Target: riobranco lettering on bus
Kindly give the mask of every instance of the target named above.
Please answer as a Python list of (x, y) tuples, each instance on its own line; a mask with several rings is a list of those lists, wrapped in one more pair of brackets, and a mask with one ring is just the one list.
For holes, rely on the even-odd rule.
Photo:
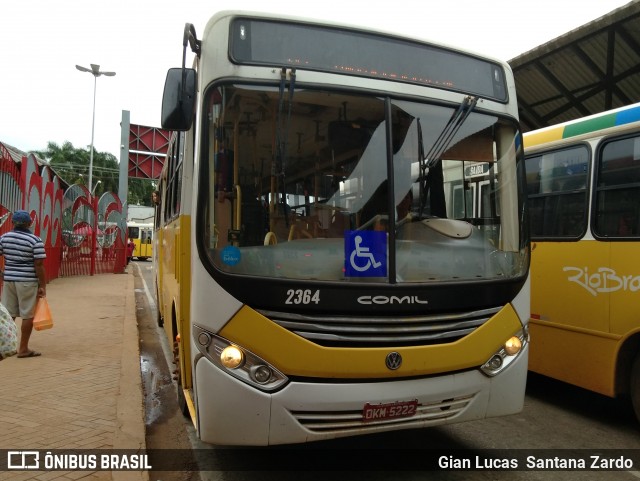
[(613, 292), (621, 290), (625, 291), (636, 292), (640, 290), (640, 275), (618, 275), (614, 269), (603, 267), (599, 267), (596, 272), (590, 273), (588, 267), (581, 268), (568, 266), (563, 268), (563, 271), (569, 273), (568, 281), (576, 283), (585, 289), (595, 297), (599, 293), (604, 293)]

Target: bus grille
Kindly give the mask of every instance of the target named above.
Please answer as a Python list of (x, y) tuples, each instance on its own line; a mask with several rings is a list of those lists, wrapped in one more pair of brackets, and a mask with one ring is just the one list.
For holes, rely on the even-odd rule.
[(433, 345), (453, 342), (469, 334), (482, 325), (500, 310), (500, 307), (460, 313), (449, 313), (419, 316), (399, 317), (314, 316), (300, 314), (261, 310), (259, 312), (280, 326), (314, 343), (328, 347), (364, 347)]
[(364, 422), (362, 410), (333, 412), (315, 411), (291, 411), (291, 413), (302, 426), (311, 431), (319, 433), (336, 431), (341, 432), (348, 432), (355, 429), (361, 432), (369, 427), (372, 431), (381, 426), (387, 426), (400, 427), (418, 422), (422, 425), (454, 417), (465, 410), (475, 395), (469, 395), (452, 399), (448, 399), (428, 404), (419, 405), (416, 413), (413, 417), (376, 420)]

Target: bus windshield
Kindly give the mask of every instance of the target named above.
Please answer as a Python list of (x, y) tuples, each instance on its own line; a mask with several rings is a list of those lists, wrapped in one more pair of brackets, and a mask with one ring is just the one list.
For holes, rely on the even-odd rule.
[(203, 163), (202, 206), (200, 235), (208, 260), (218, 273), (308, 280), (395, 283), (428, 283), (518, 278), (526, 274), (528, 266), (524, 213), (523, 173), (520, 134), (515, 122), (474, 110), (475, 102), (460, 116), (460, 105), (447, 106), (309, 88), (234, 84), (210, 87), (204, 104), (209, 106), (203, 140), (209, 161)]

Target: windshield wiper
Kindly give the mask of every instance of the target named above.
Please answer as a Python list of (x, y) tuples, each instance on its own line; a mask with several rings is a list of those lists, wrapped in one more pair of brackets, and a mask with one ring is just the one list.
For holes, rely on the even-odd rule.
[(477, 103), (478, 97), (467, 96), (453, 113), (445, 126), (434, 142), (429, 151), (425, 156), (422, 129), (419, 118), (417, 122), (419, 163), (419, 187), (420, 203), (419, 218), (421, 218), (426, 204), (428, 191), (431, 190), (431, 214), (446, 218), (446, 210), (444, 198), (444, 193), (441, 188), (444, 181), (443, 177), (442, 166), (435, 168), (444, 153), (449, 147), (454, 137)]
[[(446, 151), (455, 135), (465, 121), (473, 110), (478, 101), (478, 97), (467, 96), (458, 107), (449, 120), (427, 154), (425, 158), (424, 168), (425, 170), (433, 166), (441, 158), (442, 154)], [(420, 174), (424, 176), (426, 171)]]

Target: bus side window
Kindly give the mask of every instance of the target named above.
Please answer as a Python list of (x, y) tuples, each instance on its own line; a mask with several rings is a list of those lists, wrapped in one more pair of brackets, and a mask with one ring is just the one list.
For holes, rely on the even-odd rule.
[(589, 154), (584, 146), (576, 146), (546, 153), (532, 157), (526, 158), (531, 233), (533, 237), (579, 237), (586, 229), (587, 191), (586, 192)]
[(597, 218), (595, 228), (596, 233), (603, 236), (624, 237), (639, 236), (640, 229), (640, 190), (637, 186), (640, 181), (640, 163), (638, 156), (640, 137), (632, 137), (612, 140), (604, 144), (601, 152), (601, 156), (598, 160), (599, 164), (597, 194)]

